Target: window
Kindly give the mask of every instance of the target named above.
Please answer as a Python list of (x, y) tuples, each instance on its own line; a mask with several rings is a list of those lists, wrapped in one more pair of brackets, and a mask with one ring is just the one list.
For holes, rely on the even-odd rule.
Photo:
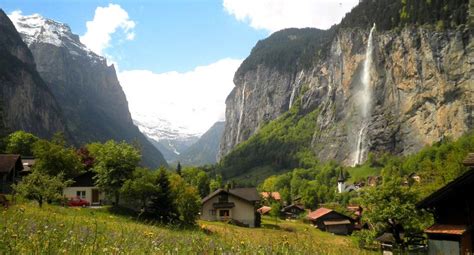
[(216, 210), (212, 209), (210, 211), (209, 209), (209, 213), (211, 216), (215, 216), (216, 214)]
[(76, 191), (76, 196), (84, 199), (85, 197), (86, 199), (86, 191)]
[(226, 217), (231, 216), (229, 214), (229, 210), (219, 210), (219, 216), (222, 217)]

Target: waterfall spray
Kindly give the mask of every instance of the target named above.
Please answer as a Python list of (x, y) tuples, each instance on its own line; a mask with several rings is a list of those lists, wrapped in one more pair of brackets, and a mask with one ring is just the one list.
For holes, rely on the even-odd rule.
[(238, 124), (237, 129), (237, 134), (235, 142), (235, 145), (237, 145), (239, 141), (240, 132), (241, 128), (242, 121), (244, 108), (245, 104), (245, 94), (246, 84), (245, 82), (243, 88), (241, 92), (242, 93), (240, 105), (240, 112)]
[(356, 145), (356, 150), (355, 155), (353, 161), (354, 166), (363, 162), (363, 159), (367, 150), (367, 133), (371, 112), (372, 95), (371, 90), (370, 81), (371, 83), (370, 71), (372, 64), (373, 40), (373, 32), (375, 29), (375, 22), (370, 31), (368, 39), (362, 76), (362, 89), (358, 98), (360, 105), (362, 123), (360, 128)]
[(293, 104), (294, 99), (296, 91), (296, 89), (300, 86), (301, 80), (304, 74), (304, 71), (302, 70), (299, 75), (298, 78), (293, 86), (293, 88), (290, 96), (289, 105), (288, 109), (290, 109)]

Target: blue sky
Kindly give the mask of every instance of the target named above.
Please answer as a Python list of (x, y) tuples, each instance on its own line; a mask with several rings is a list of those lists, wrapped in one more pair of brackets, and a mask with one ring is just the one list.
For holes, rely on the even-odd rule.
[[(265, 30), (257, 30), (238, 20), (225, 12), (221, 1), (215, 0), (210, 1), (184, 0), (160, 0), (158, 1), (113, 1), (127, 11), (131, 20), (135, 21), (135, 39), (131, 41), (123, 41), (117, 40), (112, 47), (106, 50), (107, 54), (114, 56), (122, 69), (147, 69), (157, 73), (172, 71), (182, 72), (191, 70), (197, 66), (209, 64), (225, 57), (237, 59), (245, 58), (258, 40), (267, 37), (269, 32)], [(3, 1), (2, 7), (8, 13), (20, 9), (24, 15), (38, 13), (46, 17), (68, 24), (74, 33), (82, 35), (86, 32), (86, 22), (93, 19), (95, 9), (99, 6), (107, 6), (111, 1), (28, 1), (22, 0), (10, 1)]]
[(48, 0), (3, 0), (0, 6), (8, 14), (21, 15), (25, 16), (37, 13), (43, 16), (69, 25), (74, 33), (81, 37), (81, 42), (116, 66), (118, 78), (127, 97), (132, 118), (149, 126), (160, 126), (167, 125), (171, 128), (187, 134), (202, 134), (217, 121), (224, 120), (225, 106), (225, 99), (234, 87), (233, 76), (242, 61), (246, 58), (257, 41), (265, 38), (273, 32), (290, 27), (314, 27), (325, 29), (339, 22), (343, 16), (355, 6), (360, 0), (173, 0), (119, 1), (65, 0), (56, 1)]

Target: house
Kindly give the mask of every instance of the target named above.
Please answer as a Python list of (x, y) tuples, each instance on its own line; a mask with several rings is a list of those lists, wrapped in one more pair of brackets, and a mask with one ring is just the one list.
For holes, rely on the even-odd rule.
[(233, 220), (244, 225), (251, 227), (256, 227), (256, 209), (260, 200), (259, 194), (255, 188), (236, 188), (227, 190), (223, 189), (218, 189), (210, 194), (202, 200), (202, 204), (201, 219), (209, 221), (220, 221)]
[(263, 199), (268, 202), (270, 202), (270, 200), (275, 200), (273, 201), (280, 202), (281, 200), (281, 196), (279, 192), (261, 192), (260, 194)]
[(470, 168), (467, 172), (433, 193), (429, 196), (417, 204), (417, 208), (431, 211), (435, 217), (435, 224), (426, 229), (425, 232), (428, 236), (428, 248), (429, 254), (473, 254), (474, 250), (474, 198), (472, 194), (474, 194), (474, 153), (470, 153), (464, 162), (464, 165)]
[(21, 176), (24, 176), (32, 172), (32, 167), (33, 167), (36, 161), (33, 157), (27, 157), (23, 156), (21, 160), (22, 161), (23, 169), (20, 173)]
[(271, 207), (267, 206), (264, 206), (260, 207), (258, 210), (257, 208), (257, 212), (261, 214), (261, 215), (265, 215), (269, 213), (272, 209)]
[(281, 210), (281, 214), (286, 218), (296, 218), (301, 214), (305, 212), (305, 210), (304, 206), (297, 204), (291, 204), (291, 205), (284, 207)]
[(20, 173), (23, 169), (23, 165), (21, 160), (21, 156), (16, 154), (0, 154), (0, 193), (11, 193), (11, 185), (19, 181)]
[(93, 205), (102, 205), (105, 201), (105, 196), (104, 192), (101, 192), (98, 187), (94, 183), (94, 179), (95, 173), (91, 171), (88, 171), (72, 179), (74, 182), (71, 186), (64, 188), (63, 193), (64, 197), (70, 198), (79, 197), (88, 201)]
[(353, 219), (347, 216), (330, 209), (322, 207), (309, 213), (307, 217), (311, 222), (314, 225), (321, 230), (341, 235), (350, 235), (354, 228), (354, 223)]

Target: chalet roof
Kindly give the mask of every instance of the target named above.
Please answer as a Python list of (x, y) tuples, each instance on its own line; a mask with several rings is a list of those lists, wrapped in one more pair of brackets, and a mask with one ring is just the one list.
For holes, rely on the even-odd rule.
[(281, 211), (285, 211), (289, 209), (294, 207), (299, 209), (303, 211), (304, 211), (305, 207), (304, 209), (304, 206), (296, 204), (291, 204), (281, 209)]
[(311, 220), (315, 220), (333, 211), (333, 210), (322, 207), (314, 211), (309, 213), (307, 216), (307, 218)]
[(463, 235), (467, 230), (467, 226), (465, 225), (451, 225), (435, 224), (425, 230), (425, 233), (430, 234), (438, 234), (457, 235)]
[(223, 192), (233, 195), (242, 199), (246, 201), (251, 202), (260, 201), (260, 197), (256, 189), (257, 188), (237, 188), (228, 190), (223, 189), (218, 189), (210, 194), (204, 198), (203, 197), (202, 203), (204, 203), (215, 196)]
[(21, 158), (20, 155), (16, 154), (0, 154), (0, 173), (7, 173), (7, 174), (11, 172), (11, 170), (15, 168), (18, 163), (20, 165), (16, 167), (20, 167), (22, 170)]
[(461, 176), (457, 178), (438, 190), (433, 193), (417, 204), (417, 208), (430, 208), (436, 205), (440, 202), (445, 201), (453, 194), (457, 192), (461, 193), (466, 190), (467, 190), (474, 185), (474, 169), (469, 170)]
[(464, 165), (470, 167), (474, 167), (474, 153), (468, 153), (468, 154), (463, 162)]
[(257, 212), (259, 212), (261, 214), (265, 214), (269, 212), (269, 210), (270, 212), (272, 208), (267, 206), (264, 206), (262, 207), (258, 209), (257, 208)]
[(328, 226), (333, 225), (347, 225), (352, 223), (348, 220), (330, 220), (328, 221), (324, 221), (323, 223)]
[(74, 183), (70, 186), (73, 187), (95, 187), (94, 180), (95, 173), (91, 171), (88, 171), (74, 178), (73, 179)]
[(261, 192), (260, 194), (264, 199), (268, 199), (270, 197), (278, 201), (279, 200), (281, 200), (281, 196), (279, 192)]

